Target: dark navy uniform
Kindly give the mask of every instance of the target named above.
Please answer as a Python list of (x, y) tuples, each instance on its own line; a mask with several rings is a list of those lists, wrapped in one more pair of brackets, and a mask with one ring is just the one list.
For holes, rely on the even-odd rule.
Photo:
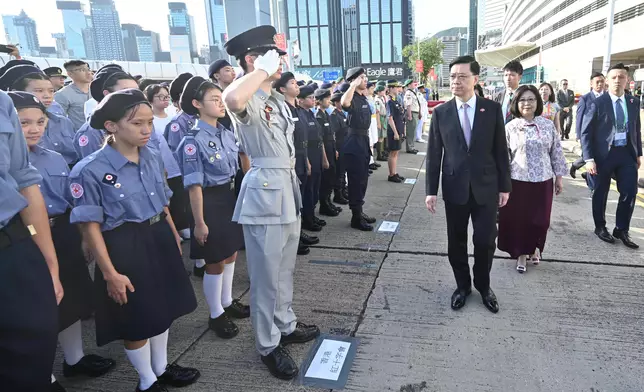
[[(323, 170), (320, 188), (320, 213), (325, 215), (336, 216), (341, 212), (340, 208), (332, 204), (330, 199), (336, 182), (336, 168), (335, 125), (331, 120), (328, 111), (320, 107), (316, 114), (316, 118), (322, 130), (323, 143), (326, 156), (329, 163), (329, 168)], [(318, 90), (316, 93), (316, 99), (321, 100), (330, 96), (330, 90)]]
[[(300, 122), (303, 122), (307, 129), (307, 150), (308, 160), (311, 166), (311, 171), (306, 184), (306, 189), (303, 195), (303, 202), (302, 217), (303, 221), (302, 225), (305, 229), (310, 230), (319, 231), (315, 226), (322, 226), (315, 220), (315, 207), (319, 200), (320, 194), (319, 195), (322, 172), (323, 153), (322, 150), (323, 141), (322, 136), (322, 130), (312, 111), (302, 108), (298, 117)], [(308, 86), (300, 88), (300, 98), (304, 98), (313, 94), (314, 90)]]
[(405, 111), (402, 104), (398, 99), (394, 99), (390, 98), (387, 102), (387, 114), (393, 118), (394, 123), (396, 127), (396, 130), (399, 135), (399, 140), (394, 140), (394, 133), (392, 128), (388, 123), (387, 128), (387, 142), (390, 151), (399, 151), (401, 148), (401, 143), (400, 138), (404, 137), (405, 117)]
[[(290, 111), (295, 124), (294, 135), (295, 157), (296, 161), (295, 165), (295, 169), (297, 176), (300, 181), (300, 188), (302, 192), (302, 198), (304, 198), (304, 193), (308, 177), (308, 128), (306, 124), (306, 116), (302, 114), (303, 109), (298, 106), (292, 106), (287, 101), (287, 105)], [(303, 120), (300, 120), (300, 116), (302, 116)]]
[(58, 325), (57, 306), (51, 276), (42, 254), (32, 239), (29, 229), (22, 223), (19, 214), (27, 205), (27, 201), (19, 192), (42, 181), (40, 174), (29, 162), (26, 142), (12, 101), (4, 92), (0, 92), (0, 315), (0, 386), (5, 391), (49, 391), (52, 369), (56, 348)]
[[(336, 167), (336, 178), (334, 196), (334, 202), (344, 204), (348, 204), (348, 194), (346, 178), (346, 169), (343, 158), (343, 147), (348, 131), (347, 118), (345, 112), (336, 108), (335, 108), (330, 116), (331, 123), (334, 124), (336, 144), (335, 145), (339, 155)], [(339, 101), (343, 93), (344, 92), (336, 92), (332, 97), (332, 102)]]
[[(369, 163), (371, 155), (371, 150), (369, 142), (369, 129), (371, 122), (372, 113), (367, 97), (356, 92), (355, 91), (350, 106), (344, 108), (348, 113), (348, 119), (347, 121), (349, 129), (347, 137), (343, 147), (344, 160), (346, 167), (348, 179), (348, 187), (349, 205), (355, 215), (353, 221), (358, 222), (358, 217), (363, 215), (362, 208), (367, 188), (369, 172)], [(346, 79), (350, 81), (358, 77), (364, 73), (364, 69), (360, 68), (355, 68), (348, 71)]]
[[(96, 332), (97, 344), (101, 346), (115, 340), (139, 341), (164, 333), (175, 319), (196, 309), (196, 299), (184, 268), (180, 252), (164, 212), (171, 193), (164, 180), (161, 160), (146, 146), (139, 148), (139, 164), (131, 162), (109, 144), (83, 159), (73, 169), (70, 176), (70, 190), (75, 203), (71, 215), (71, 223), (95, 222), (99, 224), (112, 263), (117, 272), (128, 277), (136, 291), (127, 293), (128, 303), (121, 306), (108, 296), (107, 284), (100, 269), (95, 268), (94, 289), (96, 301)], [(90, 118), (90, 126), (98, 128), (108, 120), (116, 121), (113, 114), (123, 107), (130, 107), (148, 102), (139, 90), (131, 89), (110, 94), (97, 107)]]

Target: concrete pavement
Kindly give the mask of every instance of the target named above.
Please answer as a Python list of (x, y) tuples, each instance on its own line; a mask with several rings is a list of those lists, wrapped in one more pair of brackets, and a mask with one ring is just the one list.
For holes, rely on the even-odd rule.
[[(399, 174), (419, 181), (414, 185), (387, 183), (385, 166), (371, 175), (365, 211), (379, 219), (401, 222), (397, 234), (365, 233), (350, 229), (348, 208), (338, 218), (327, 218), (328, 225), (320, 235), (321, 245), (312, 248), (310, 255), (298, 258), (295, 274), (294, 308), (302, 322), (318, 324), (324, 333), (356, 336), (362, 339), (345, 389), (349, 391), (451, 392), (476, 391), (513, 392), (594, 391), (632, 392), (644, 390), (644, 285), (644, 251), (632, 251), (620, 244), (608, 245), (593, 236), (589, 196), (582, 179), (564, 179), (564, 193), (555, 198), (551, 228), (540, 267), (529, 266), (526, 275), (515, 272), (515, 262), (499, 251), (492, 271), (492, 285), (500, 301), (501, 310), (496, 316), (487, 311), (475, 291), (462, 311), (453, 312), (448, 303), (455, 285), (447, 257), (445, 218), (441, 201), (436, 215), (430, 215), (424, 207), (424, 157), (400, 154)], [(200, 280), (192, 278), (200, 308), (175, 323), (170, 331), (169, 360), (201, 369), (201, 380), (183, 391), (256, 392), (314, 391), (318, 389), (276, 380), (268, 374), (255, 351), (249, 319), (238, 322), (241, 333), (229, 342), (220, 339), (207, 329), (207, 313)], [(111, 356), (119, 362), (116, 369), (100, 379), (66, 380), (61, 373), (62, 354), (57, 356), (55, 374), (69, 391), (134, 391), (137, 376), (125, 357), (121, 344), (115, 343), (96, 349), (92, 321), (84, 322), (86, 352)], [(236, 269), (235, 294), (248, 302), (248, 282), (243, 251)], [(636, 206), (631, 232), (634, 239), (644, 246), (644, 207)], [(311, 345), (289, 347), (294, 358), (301, 364)], [(614, 218), (617, 193), (610, 193), (607, 214), (610, 229)]]

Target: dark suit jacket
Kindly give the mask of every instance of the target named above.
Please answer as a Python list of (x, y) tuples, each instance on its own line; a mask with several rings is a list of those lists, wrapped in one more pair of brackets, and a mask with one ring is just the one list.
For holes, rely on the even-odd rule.
[[(613, 107), (613, 103), (609, 94), (605, 93), (594, 101), (584, 116), (582, 123), (581, 141), (583, 156), (584, 160), (594, 159), (598, 165), (605, 160), (613, 143), (614, 135), (613, 130), (615, 122), (615, 115)], [(630, 151), (634, 159), (642, 155), (641, 126), (639, 111), (639, 99), (631, 95), (624, 94), (624, 100), (628, 110), (628, 136), (631, 148)]]
[(571, 108), (574, 106), (575, 95), (573, 91), (569, 89), (564, 92), (565, 91), (559, 90), (557, 93), (557, 101), (562, 110), (566, 107)]
[(475, 200), (479, 204), (498, 203), (498, 192), (511, 192), (511, 183), (508, 151), (501, 105), (485, 98), (477, 97), (470, 145), (468, 149), (458, 115), (456, 101), (453, 99), (435, 108), (431, 120), (427, 154), (426, 183), (426, 195), (438, 195), (439, 181), (442, 170), (442, 194), (444, 199), (449, 202), (462, 205), (468, 203), (471, 187)]
[(577, 139), (581, 139), (581, 133), (583, 116), (590, 107), (590, 105), (594, 102), (596, 98), (594, 92), (590, 90), (590, 92), (580, 97), (579, 101), (577, 105), (576, 118), (576, 124), (575, 128)]

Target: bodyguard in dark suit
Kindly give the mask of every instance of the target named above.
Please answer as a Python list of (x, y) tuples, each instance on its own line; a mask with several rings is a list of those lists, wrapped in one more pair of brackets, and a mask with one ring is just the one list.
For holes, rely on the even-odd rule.
[(474, 286), (481, 294), (485, 306), (495, 314), (499, 309), (497, 298), (490, 287), (489, 273), (491, 269), (495, 247), (497, 209), (507, 203), (511, 189), (510, 170), (503, 115), (499, 103), (474, 95), (474, 85), (479, 81), (480, 65), (470, 56), (463, 56), (455, 59), (450, 65), (450, 85), (455, 98), (435, 108), (431, 121), (427, 155), (426, 184), (426, 204), (429, 211), (435, 213), (440, 179), (442, 171), (442, 193), (445, 204), (448, 235), (448, 257), (456, 279), (457, 288), (452, 296), (451, 305), (454, 310), (463, 307), (471, 291), (471, 281), (467, 249), (467, 233), (470, 216), (474, 227), (473, 239), (474, 245)]
[[(581, 138), (583, 157), (586, 162), (586, 170), (597, 177), (592, 202), (593, 217), (595, 225), (595, 234), (605, 242), (614, 243), (616, 238), (621, 240), (627, 247), (635, 249), (639, 247), (631, 240), (628, 233), (637, 193), (638, 171), (642, 154), (641, 127), (639, 112), (639, 100), (631, 95), (625, 93), (625, 88), (628, 81), (628, 68), (620, 62), (610, 68), (607, 77), (610, 90), (595, 100), (591, 105), (583, 120)], [(620, 195), (616, 213), (616, 225), (612, 235), (606, 229), (605, 211), (611, 178), (614, 173)]]
[(575, 95), (573, 91), (567, 88), (568, 86), (568, 82), (565, 78), (561, 82), (561, 87), (557, 94), (557, 102), (561, 108), (560, 121), (560, 126), (562, 133), (562, 139), (569, 139), (569, 135), (572, 125), (572, 120), (573, 116), (572, 109), (574, 105), (575, 101)]
[(501, 90), (492, 97), (493, 100), (501, 105), (503, 117), (506, 124), (513, 119), (513, 117), (510, 111), (511, 102), (514, 96), (514, 93), (519, 86), (523, 73), (523, 67), (520, 61), (514, 60), (507, 63), (503, 68), (503, 77), (505, 88)]
[[(581, 133), (583, 118), (593, 102), (604, 93), (605, 82), (605, 78), (603, 74), (599, 72), (593, 72), (590, 79), (591, 83), (591, 91), (581, 97), (577, 105), (576, 118), (576, 137), (578, 141), (581, 140)], [(586, 165), (582, 156), (571, 165), (570, 173), (571, 177), (575, 178), (575, 171)], [(582, 175), (586, 181), (587, 185), (592, 193), (594, 190), (594, 176), (589, 175), (586, 173), (582, 173)]]

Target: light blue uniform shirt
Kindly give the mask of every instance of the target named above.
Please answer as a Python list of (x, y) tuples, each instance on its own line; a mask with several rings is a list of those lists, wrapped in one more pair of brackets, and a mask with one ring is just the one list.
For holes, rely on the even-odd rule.
[(181, 170), (177, 162), (175, 157), (168, 144), (164, 137), (160, 136), (160, 132), (154, 129), (153, 133), (158, 143), (158, 152), (163, 162), (164, 167), (167, 173), (167, 178), (172, 178), (176, 177), (181, 176)]
[(167, 125), (164, 134), (166, 140), (171, 151), (175, 152), (185, 135), (191, 130), (192, 130), (196, 122), (196, 118), (183, 112), (178, 112)]
[(28, 205), (27, 201), (18, 191), (39, 183), (42, 179), (37, 169), (29, 163), (28, 154), (26, 143), (13, 102), (5, 92), (0, 91), (0, 229), (4, 228), (7, 223), (17, 214)]
[(74, 148), (74, 142), (75, 132), (73, 124), (67, 117), (61, 116), (54, 114), (48, 114), (49, 120), (44, 134), (41, 139), (39, 144), (45, 148), (57, 152), (63, 156), (68, 165), (75, 163), (79, 160), (76, 150)]
[(185, 189), (197, 184), (205, 188), (230, 183), (232, 178), (237, 173), (238, 165), (239, 148), (234, 133), (220, 124), (215, 128), (209, 124), (198, 120), (192, 131), (186, 135), (175, 152), (183, 175), (183, 180)]
[(142, 222), (162, 212), (172, 194), (165, 181), (162, 174), (161, 160), (147, 147), (140, 147), (139, 152), (139, 164), (132, 163), (109, 144), (80, 161), (73, 169), (70, 176), (70, 191), (75, 203), (71, 215), (71, 223), (100, 222), (102, 231), (112, 230), (126, 222)]
[(69, 170), (68, 165), (64, 158), (60, 153), (38, 146), (34, 146), (29, 152), (29, 159), (33, 166), (37, 168), (43, 178), (42, 182), (39, 186), (44, 199), (49, 218), (51, 217), (63, 214), (72, 207), (72, 199), (69, 184)]
[[(48, 112), (59, 116), (67, 117), (67, 116), (63, 108), (60, 104), (55, 101), (52, 101), (51, 105), (47, 109)], [(73, 128), (73, 124), (72, 122), (72, 126)], [(75, 128), (74, 131), (76, 131)]]
[[(106, 132), (91, 127), (87, 121), (78, 131), (74, 136), (73, 146), (76, 151), (79, 160), (83, 159), (99, 149), (103, 146), (105, 140)], [(147, 146), (158, 152), (159, 150), (159, 141), (160, 137), (153, 131), (147, 144)]]

